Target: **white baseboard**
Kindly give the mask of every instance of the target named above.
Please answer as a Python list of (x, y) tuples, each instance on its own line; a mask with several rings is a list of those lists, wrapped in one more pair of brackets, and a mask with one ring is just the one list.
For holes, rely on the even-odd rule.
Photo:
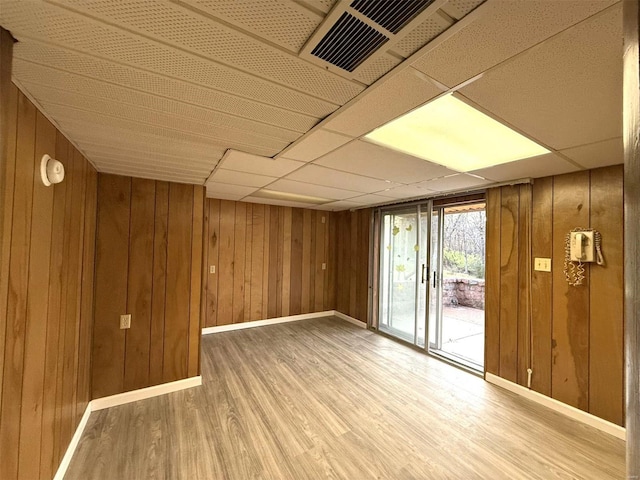
[(89, 402), (72, 438), (54, 477), (54, 480), (63, 480), (89, 418), (92, 412), (107, 408), (124, 404), (173, 392), (198, 386), (202, 384), (201, 376), (194, 377), (158, 385), (123, 393), (101, 398), (95, 399)]
[(534, 391), (490, 373), (485, 373), (485, 379), (486, 381), (510, 391), (567, 416), (573, 419), (581, 422), (624, 440), (626, 439), (626, 430), (622, 427), (591, 414)]
[(290, 322), (312, 319), (331, 316), (335, 316), (349, 322), (366, 329), (366, 324), (354, 318), (334, 310), (318, 312), (289, 316), (246, 322), (210, 327), (206, 327), (202, 329), (202, 335), (245, 329)]
[(54, 480), (63, 480), (72, 458), (78, 445), (83, 432), (86, 426), (92, 410), (91, 402), (89, 402), (72, 438), (63, 457), (54, 477)]
[(361, 328), (365, 329), (367, 328), (367, 324), (353, 317), (347, 315), (338, 311), (334, 310), (333, 315), (339, 318), (355, 325)]
[(173, 392), (198, 386), (202, 384), (202, 379), (200, 375), (193, 377), (144, 388), (132, 391), (92, 400), (91, 405), (93, 411), (95, 411), (136, 401), (162, 395)]

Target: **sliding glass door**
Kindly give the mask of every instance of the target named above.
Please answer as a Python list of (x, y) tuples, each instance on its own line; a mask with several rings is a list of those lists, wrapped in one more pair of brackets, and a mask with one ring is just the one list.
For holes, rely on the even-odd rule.
[(484, 363), (484, 265), (485, 243), (485, 207), (483, 201), (434, 205), (430, 201), (416, 205), (381, 211), (380, 236), (379, 319), (378, 325), (380, 330), (450, 360), (481, 371)]

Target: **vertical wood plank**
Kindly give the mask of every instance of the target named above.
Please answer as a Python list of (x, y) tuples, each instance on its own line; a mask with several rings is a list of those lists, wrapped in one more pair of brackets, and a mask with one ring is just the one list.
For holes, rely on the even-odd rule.
[[(532, 389), (545, 395), (551, 396), (551, 369), (552, 319), (552, 274), (548, 272), (537, 271), (533, 270), (531, 287), (532, 293)], [(547, 258), (551, 259), (553, 254), (553, 208), (553, 177), (537, 179), (533, 185), (532, 238), (532, 257)]]
[(240, 323), (244, 321), (244, 295), (245, 255), (247, 203), (241, 202), (236, 202), (235, 225), (235, 245), (233, 261), (234, 270), (233, 283), (233, 304), (232, 323)]
[(270, 262), (270, 219), (271, 211), (269, 205), (264, 205), (264, 235), (263, 258), (263, 281), (262, 285), (263, 289), (262, 296), (262, 318), (269, 318), (268, 312), (269, 306), (269, 286), (270, 272), (269, 268)]
[(311, 210), (305, 209), (303, 213), (303, 225), (302, 258), (301, 299), (301, 313), (309, 313), (310, 286), (311, 264)]
[(290, 276), (291, 280), (290, 301), (290, 315), (296, 315), (302, 313), (302, 296), (302, 280), (303, 234), (303, 222), (304, 214), (302, 209), (295, 208), (292, 210), (291, 229), (291, 261)]
[(131, 328), (125, 331), (125, 352), (124, 389), (128, 391), (149, 386), (150, 363), (151, 327), (151, 305), (152, 301), (155, 204), (155, 181), (136, 178), (132, 178), (131, 184), (129, 254), (127, 301), (127, 313), (132, 315)]
[(4, 366), (1, 409), (0, 414), (0, 451), (3, 456), (0, 459), (0, 478), (7, 479), (17, 478), (18, 472), (18, 455), (5, 455), (15, 450), (15, 442), (19, 437), (24, 357), (29, 255), (34, 164), (36, 110), (34, 106), (20, 93), (18, 100), (17, 135), (15, 180), (15, 187), (11, 241), (11, 254), (9, 268), (6, 319), (5, 359)]
[(77, 403), (78, 357), (81, 304), (81, 291), (84, 227), (85, 205), (84, 201), (86, 185), (85, 179), (87, 166), (87, 162), (78, 150), (73, 147), (73, 166), (69, 180), (72, 185), (72, 203), (70, 233), (69, 243), (70, 247), (68, 261), (70, 266), (67, 278), (68, 287), (67, 294), (67, 323), (65, 329), (65, 345), (63, 379), (63, 420), (62, 440), (66, 445), (70, 441), (78, 421)]
[(315, 273), (314, 286), (314, 297), (313, 312), (318, 312), (323, 310), (324, 298), (324, 280), (325, 270), (321, 269), (324, 262), (326, 265), (325, 252), (325, 241), (326, 219), (326, 213), (321, 211), (317, 212), (316, 221), (316, 229), (315, 260), (314, 269)]
[(244, 263), (244, 293), (243, 322), (250, 321), (251, 319), (251, 307), (252, 285), (252, 270), (253, 260), (252, 256), (254, 219), (253, 212), (254, 205), (250, 203), (246, 203), (246, 223)]
[[(33, 452), (39, 452), (41, 448), (42, 430), (42, 417), (47, 317), (48, 311), (48, 293), (53, 201), (53, 190), (45, 186), (37, 175), (33, 175), (32, 184), (33, 195), (32, 200), (30, 243), (28, 275), (24, 359), (24, 370), (22, 382), (22, 406), (20, 422), (19, 453), (18, 471), (21, 478), (38, 478), (40, 474), (40, 463), (33, 460)], [(34, 156), (28, 161), (32, 162), (34, 171), (39, 167), (40, 160), (45, 153), (55, 151), (56, 131), (54, 126), (38, 111), (36, 117), (35, 148)]]
[(325, 310), (337, 310), (338, 306), (336, 302), (337, 279), (338, 265), (338, 241), (336, 237), (336, 213), (331, 213), (327, 215), (329, 223), (329, 239), (328, 243), (329, 255), (329, 264), (327, 265), (328, 273), (328, 292), (327, 303), (325, 306)]
[(589, 267), (586, 265), (584, 285), (575, 287), (567, 284), (563, 271), (563, 262), (565, 254), (565, 235), (572, 229), (578, 227), (587, 227), (589, 223), (589, 172), (585, 171), (554, 177), (553, 217), (553, 234), (554, 244), (552, 268), (553, 272), (553, 329), (552, 392), (553, 398), (583, 410), (588, 410), (588, 378), (589, 324)]
[(168, 241), (167, 254), (167, 279), (166, 288), (171, 294), (166, 296), (165, 311), (165, 323), (163, 377), (164, 382), (174, 381), (186, 377), (188, 372), (188, 333), (190, 305), (190, 262), (192, 235), (193, 197), (194, 193), (191, 185), (171, 183), (169, 189)]
[(82, 270), (82, 290), (80, 336), (80, 347), (78, 352), (79, 364), (77, 389), (78, 393), (78, 410), (83, 413), (88, 403), (91, 399), (90, 394), (91, 341), (93, 329), (94, 279), (95, 246), (96, 236), (97, 192), (97, 172), (91, 165), (87, 165), (87, 170), (85, 178), (86, 185), (85, 202), (85, 222)]
[(369, 254), (369, 233), (370, 209), (357, 210), (359, 231), (358, 236), (358, 272), (357, 303), (356, 310), (357, 314), (356, 318), (366, 323), (368, 319), (368, 272)]
[(519, 295), (518, 288), (518, 261), (519, 241), (518, 234), (519, 194), (518, 187), (502, 187), (501, 220), (500, 284), (500, 376), (513, 382), (517, 382), (517, 346), (518, 325), (517, 320)]
[(265, 207), (261, 204), (255, 204), (253, 207), (252, 232), (252, 253), (251, 272), (250, 319), (251, 321), (263, 319), (263, 301), (264, 253)]
[(530, 243), (531, 201), (531, 184), (519, 185), (518, 239), (518, 292), (517, 333), (517, 383), (523, 386), (527, 386), (528, 376), (527, 370), (530, 365), (530, 284), (530, 277), (532, 268), (530, 260)]
[(310, 228), (311, 242), (309, 273), (309, 290), (308, 311), (313, 313), (315, 302), (315, 286), (316, 270), (317, 264), (316, 260), (317, 228), (317, 221), (318, 211), (312, 211), (310, 218), (311, 226)]
[(163, 379), (164, 345), (165, 319), (166, 280), (167, 266), (168, 224), (169, 200), (169, 183), (157, 181), (155, 187), (154, 231), (153, 236), (153, 267), (152, 288), (151, 321), (150, 336), (149, 381), (152, 386), (162, 383)]
[[(4, 370), (6, 329), (7, 323), (6, 309), (8, 294), (8, 284), (11, 247), (15, 173), (18, 108), (18, 89), (11, 83), (7, 102), (3, 108), (2, 115), (7, 115), (6, 140), (4, 155), (4, 163), (1, 167), (3, 177), (0, 192), (2, 206), (0, 212), (2, 224), (2, 237), (0, 241), (0, 311), (3, 315), (0, 315), (0, 373)], [(3, 395), (3, 381), (0, 375), (0, 413)]]
[(283, 292), (283, 272), (284, 264), (283, 260), (284, 244), (284, 211), (285, 207), (278, 207), (277, 224), (277, 240), (276, 263), (276, 316), (278, 317), (282, 316)]
[(357, 316), (357, 292), (358, 264), (357, 260), (359, 239), (358, 232), (357, 212), (350, 212), (347, 214), (350, 230), (350, 234), (347, 240), (349, 247), (349, 271), (348, 275), (349, 281), (349, 310), (348, 315), (355, 317)]
[(233, 323), (233, 304), (234, 282), (234, 263), (235, 229), (236, 209), (235, 202), (222, 200), (220, 204), (219, 264), (217, 309), (217, 325), (224, 325)]
[(292, 242), (292, 207), (283, 207), (283, 223), (282, 227), (283, 233), (282, 272), (282, 309), (281, 316), (288, 316), (290, 313), (291, 289), (291, 264)]
[(125, 351), (124, 331), (119, 329), (119, 315), (126, 313), (128, 258), (129, 225), (131, 186), (131, 178), (112, 175), (100, 174), (98, 178), (98, 210), (96, 251), (95, 304), (92, 367), (92, 399), (122, 392)]
[(502, 192), (500, 188), (487, 189), (486, 198), (487, 205), (486, 236), (485, 299), (485, 371), (500, 376), (500, 348), (501, 344), (500, 325), (500, 312), (501, 240), (501, 207), (502, 201), (501, 196)]
[[(206, 267), (207, 271), (206, 312), (205, 326), (210, 327), (217, 325), (218, 303), (218, 280), (220, 275), (219, 254), (220, 226), (220, 206), (221, 204), (219, 199), (208, 199), (209, 219), (209, 225), (207, 242), (208, 254), (208, 263)], [(212, 266), (216, 269), (215, 273), (211, 273), (210, 269)]]
[(323, 212), (326, 218), (325, 233), (325, 249), (324, 256), (326, 264), (326, 269), (324, 273), (324, 288), (323, 309), (324, 311), (333, 310), (332, 303), (332, 295), (331, 291), (332, 285), (333, 268), (332, 263), (332, 255), (331, 251), (333, 247), (331, 238), (332, 230), (332, 216), (331, 212)]
[[(70, 246), (69, 237), (69, 228), (71, 220), (72, 183), (68, 177), (65, 182), (63, 206), (62, 219), (63, 219), (61, 237), (61, 258), (59, 302), (59, 334), (55, 360), (57, 367), (54, 430), (54, 456), (56, 466), (62, 457), (66, 444), (62, 437), (63, 419), (62, 411), (63, 405), (63, 371), (66, 321), (67, 317), (67, 292), (69, 287), (67, 281), (69, 265), (68, 259)], [(59, 134), (56, 144), (56, 158), (71, 170), (74, 161), (73, 148), (67, 139)]]
[(268, 275), (268, 305), (267, 318), (273, 318), (277, 317), (277, 298), (280, 292), (278, 292), (278, 250), (279, 246), (278, 237), (278, 219), (280, 207), (271, 206), (269, 220), (269, 252), (268, 250), (269, 263), (267, 271)]
[(205, 191), (203, 186), (192, 186), (193, 190), (191, 249), (191, 258), (190, 267), (191, 271), (190, 290), (189, 326), (188, 339), (188, 369), (187, 374), (189, 378), (197, 375), (199, 370), (201, 319), (200, 315), (201, 311), (201, 305), (203, 258), (203, 235)]
[[(50, 280), (48, 296), (47, 333), (45, 352), (45, 380), (43, 394), (44, 399), (43, 408), (43, 423), (42, 440), (40, 456), (41, 478), (51, 478), (57, 468), (59, 457), (59, 417), (56, 413), (59, 369), (58, 353), (59, 349), (63, 254), (64, 246), (64, 233), (66, 204), (66, 181), (53, 186), (53, 204), (50, 267)], [(66, 160), (67, 142), (61, 133), (57, 131), (55, 155), (57, 159), (63, 159), (62, 150)], [(91, 324), (93, 324), (93, 307), (91, 313)], [(92, 259), (92, 278), (93, 274), (93, 257)]]
[(592, 265), (590, 269), (589, 379), (589, 412), (616, 424), (623, 425), (624, 419), (623, 409), (624, 401), (624, 328), (623, 321), (624, 289), (623, 276), (624, 272), (623, 247), (623, 170), (621, 166), (591, 170), (591, 227), (600, 232), (602, 239), (602, 246), (605, 262), (604, 266)]

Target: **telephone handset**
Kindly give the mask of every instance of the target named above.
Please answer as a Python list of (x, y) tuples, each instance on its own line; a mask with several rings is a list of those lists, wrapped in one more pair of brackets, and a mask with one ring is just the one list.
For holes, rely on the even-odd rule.
[(604, 265), (604, 260), (601, 248), (601, 234), (597, 231), (592, 229), (576, 228), (567, 234), (565, 240), (565, 248), (564, 273), (568, 283), (572, 286), (577, 286), (583, 284), (585, 269), (583, 263), (595, 262), (599, 265)]

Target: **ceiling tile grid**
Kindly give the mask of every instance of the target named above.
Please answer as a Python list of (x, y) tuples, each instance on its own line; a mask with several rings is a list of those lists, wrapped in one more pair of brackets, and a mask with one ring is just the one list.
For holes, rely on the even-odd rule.
[[(214, 91), (207, 90), (202, 93), (209, 98), (198, 103), (199, 94), (191, 98), (186, 95), (173, 94), (172, 98), (152, 91), (147, 93), (135, 88), (123, 86), (83, 75), (79, 75), (47, 66), (35, 64), (18, 57), (14, 59), (13, 72), (23, 85), (32, 85), (43, 86), (64, 91), (69, 94), (88, 95), (103, 99), (109, 99), (159, 111), (193, 118), (212, 121), (218, 115), (222, 118), (232, 119), (239, 125), (245, 126), (259, 124), (265, 127), (270, 126), (277, 131), (287, 132), (286, 140), (294, 136), (289, 132), (304, 133), (317, 122), (317, 118), (303, 115), (246, 100)], [(177, 84), (167, 89), (173, 92), (187, 92)], [(23, 53), (20, 48), (18, 54)]]
[(281, 46), (293, 52), (297, 53), (322, 21), (323, 16), (294, 2), (283, 0), (183, 0), (188, 4), (211, 16), (225, 20), (235, 26)]
[(358, 101), (342, 111), (322, 126), (327, 129), (355, 137), (363, 135), (384, 123), (424, 103), (442, 93), (440, 89), (426, 79), (413, 69), (408, 68), (393, 76), (380, 85), (376, 85), (372, 90), (368, 90)]
[(268, 189), (282, 192), (319, 198), (341, 200), (350, 198), (358, 195), (360, 192), (306, 183), (285, 179), (280, 179), (268, 186)]
[(280, 157), (307, 162), (311, 161), (353, 140), (351, 137), (322, 129), (318, 129), (310, 133), (301, 140), (281, 153)]
[(413, 67), (429, 75), (448, 86), (453, 87), (485, 71), (557, 33), (610, 6), (618, 0), (566, 0), (560, 1), (538, 0), (515, 1), (511, 0), (493, 0), (482, 6), (483, 12), (472, 22), (456, 34), (427, 52), (412, 63)]
[[(329, 101), (341, 104), (349, 100), (362, 91), (363, 87), (262, 42), (258, 40), (182, 7), (176, 4), (151, 0), (59, 0), (55, 2), (107, 22), (114, 23), (133, 30), (138, 33), (189, 52), (274, 81)], [(255, 16), (260, 16), (260, 8), (268, 8), (270, 3), (255, 2), (253, 7)]]
[[(0, 21), (5, 25), (21, 40), (21, 36), (61, 44), (87, 54), (126, 64), (138, 69), (148, 70), (206, 87), (224, 91), (262, 102), (306, 113), (308, 108), (334, 109), (339, 105), (291, 89), (224, 65), (114, 27), (54, 6), (38, 2), (5, 2), (0, 13)], [(72, 64), (66, 68), (72, 71), (76, 65)]]
[(310, 164), (288, 175), (286, 179), (327, 186), (331, 186), (347, 190), (368, 193), (375, 192), (396, 186), (400, 186), (397, 183), (344, 172), (312, 164)]
[(511, 60), (485, 73), (483, 77), (463, 88), (459, 92), (512, 125), (549, 146), (558, 150), (615, 137), (622, 133), (622, 24), (621, 5), (619, 4), (594, 17), (557, 35), (538, 46), (530, 49)]
[(231, 170), (220, 168), (214, 171), (209, 180), (213, 182), (231, 184), (242, 186), (257, 187), (263, 187), (276, 181), (279, 178)]
[(282, 177), (305, 165), (303, 162), (282, 158), (273, 159), (262, 156), (254, 155), (240, 151), (228, 150), (222, 159), (220, 164), (220, 168), (262, 175), (277, 177)]
[(450, 27), (454, 23), (438, 13), (427, 19), (404, 37), (404, 38), (393, 47), (393, 50), (403, 55), (405, 58), (410, 56)]

